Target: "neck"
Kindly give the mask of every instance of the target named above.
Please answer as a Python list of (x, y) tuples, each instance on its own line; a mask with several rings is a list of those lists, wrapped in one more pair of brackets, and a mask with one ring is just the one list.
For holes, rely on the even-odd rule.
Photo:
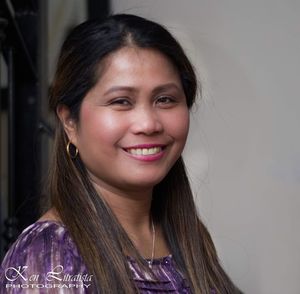
[(127, 190), (127, 191), (116, 189), (116, 188), (101, 184), (95, 181), (93, 181), (95, 188), (98, 192), (104, 199), (128, 234), (135, 233), (134, 235), (143, 231), (149, 231), (150, 228), (151, 230), (150, 215), (152, 196), (152, 189), (144, 189), (131, 191)]
[[(123, 190), (100, 183), (91, 177), (92, 181), (96, 190), (107, 203), (126, 232), (135, 245), (135, 246), (142, 256), (146, 258), (152, 258), (153, 240), (154, 236), (150, 211), (151, 210), (152, 194), (152, 188), (136, 190)], [(155, 224), (156, 239), (155, 240), (155, 257), (161, 257), (169, 254), (169, 249), (164, 238), (163, 233), (159, 224)]]

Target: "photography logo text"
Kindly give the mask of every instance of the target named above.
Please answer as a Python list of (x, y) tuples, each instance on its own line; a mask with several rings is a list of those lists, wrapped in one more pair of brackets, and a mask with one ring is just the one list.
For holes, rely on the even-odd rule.
[(32, 273), (32, 271), (29, 271), (29, 267), (27, 266), (10, 267), (5, 270), (5, 275), (7, 282), (5, 286), (7, 288), (20, 288), (24, 289), (29, 288), (56, 288), (60, 289), (69, 288), (89, 288), (91, 285), (92, 275), (84, 274), (69, 274), (64, 272), (64, 268), (62, 265), (58, 265), (46, 273)]

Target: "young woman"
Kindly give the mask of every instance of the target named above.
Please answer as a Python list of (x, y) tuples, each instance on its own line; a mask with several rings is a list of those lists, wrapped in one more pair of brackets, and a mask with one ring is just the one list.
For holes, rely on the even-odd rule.
[(196, 77), (193, 68), (181, 47), (168, 31), (157, 23), (132, 15), (114, 15), (103, 21), (96, 20), (85, 22), (74, 29), (64, 43), (50, 97), (50, 106), (57, 118), (56, 132), (50, 176), (49, 192), (51, 207), (39, 220), (24, 231), (10, 250), (3, 261), (2, 287), (9, 293), (91, 293), (240, 293), (221, 267), (210, 235), (198, 216), (181, 155), (186, 141), (189, 127), (189, 110), (193, 105), (197, 89)]

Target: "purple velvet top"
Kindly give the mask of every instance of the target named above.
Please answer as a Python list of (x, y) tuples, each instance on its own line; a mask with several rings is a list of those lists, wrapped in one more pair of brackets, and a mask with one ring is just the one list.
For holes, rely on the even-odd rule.
[[(10, 249), (6, 255), (1, 266), (0, 279), (1, 288), (0, 293), (74, 293), (78, 294), (87, 293), (93, 293), (93, 277), (89, 275), (75, 244), (72, 240), (65, 226), (59, 223), (51, 221), (45, 221), (41, 222), (37, 222), (25, 229)], [(128, 263), (132, 273), (132, 277), (140, 293), (191, 293), (190, 289), (187, 282), (177, 269), (174, 261), (171, 255), (154, 260), (152, 268), (159, 281), (151, 281), (151, 278), (144, 275), (133, 258), (128, 257)]]

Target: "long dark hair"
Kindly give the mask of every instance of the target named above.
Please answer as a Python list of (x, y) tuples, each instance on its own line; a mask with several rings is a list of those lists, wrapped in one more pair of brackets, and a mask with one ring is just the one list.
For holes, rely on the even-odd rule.
[[(57, 123), (54, 147), (54, 158), (50, 173), (49, 192), (51, 203), (68, 229), (90, 273), (94, 276), (95, 292), (108, 293), (136, 293), (136, 289), (132, 280), (125, 253), (135, 257), (142, 266), (143, 260), (110, 208), (96, 191), (92, 185), (85, 167), (79, 156), (72, 160), (68, 155), (66, 149), (68, 138), (57, 116)], [(151, 48), (164, 54), (176, 67), (179, 73), (189, 108), (193, 105), (197, 90), (197, 80), (192, 66), (181, 47), (171, 34), (161, 25), (137, 16), (124, 14), (111, 16), (104, 21), (97, 20), (87, 21), (72, 30), (63, 45), (50, 96), (50, 107), (55, 113), (59, 105), (67, 106), (73, 119), (78, 121), (81, 103), (86, 94), (96, 83), (101, 76), (99, 69), (108, 55), (125, 46), (134, 46), (140, 48)], [(152, 218), (162, 226), (167, 241), (179, 269), (187, 278), (193, 293), (210, 293), (212, 288), (218, 293), (239, 293), (220, 265), (211, 237), (198, 216), (182, 158), (180, 157), (163, 180), (154, 187), (151, 211)]]

